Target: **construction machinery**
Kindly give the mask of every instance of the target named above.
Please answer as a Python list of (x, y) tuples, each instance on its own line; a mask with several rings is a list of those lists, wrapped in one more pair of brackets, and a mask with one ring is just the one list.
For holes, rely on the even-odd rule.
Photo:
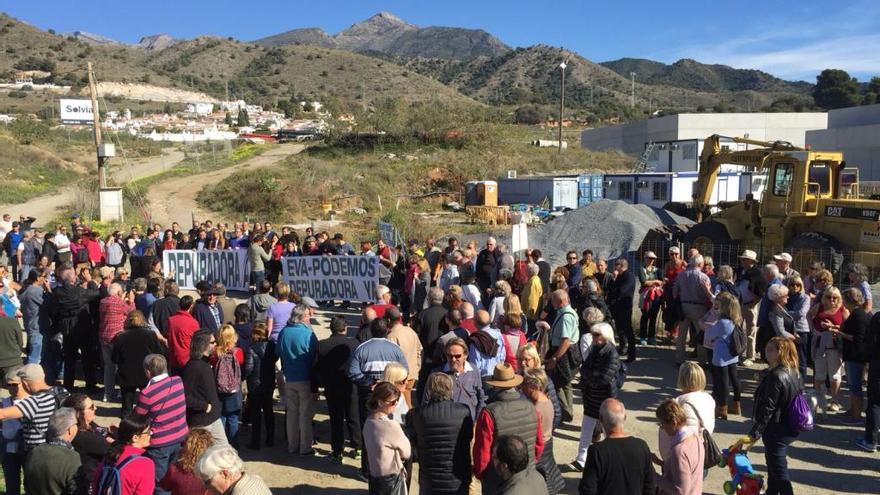
[[(794, 257), (794, 267), (803, 269), (812, 261), (822, 261), (834, 272), (839, 271), (845, 261), (863, 263), (870, 267), (880, 267), (880, 201), (858, 198), (858, 169), (847, 169), (842, 152), (802, 149), (782, 141), (768, 142), (712, 135), (705, 140), (701, 154), (698, 180), (695, 185), (692, 203), (684, 212), (698, 222), (684, 236), (685, 241), (699, 248), (703, 253), (716, 255), (716, 262), (735, 263), (738, 250), (748, 248), (762, 254), (765, 260), (774, 253), (785, 251)], [(767, 173), (767, 185), (760, 200), (749, 196), (746, 200), (712, 205), (710, 201), (719, 172), (724, 164), (739, 165), (749, 170)], [(753, 149), (733, 150), (723, 144), (730, 142), (758, 147)]]

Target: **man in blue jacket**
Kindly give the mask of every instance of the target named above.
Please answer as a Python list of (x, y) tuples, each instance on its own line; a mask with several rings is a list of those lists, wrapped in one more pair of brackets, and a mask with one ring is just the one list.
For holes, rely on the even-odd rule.
[(317, 397), (317, 385), (313, 378), (312, 371), (319, 341), (310, 326), (310, 320), (316, 314), (317, 304), (311, 297), (303, 297), (300, 304), (295, 307), (287, 324), (280, 332), (276, 344), (276, 351), (280, 358), (285, 379), (284, 394), (286, 405), (286, 419), (288, 446), (288, 454), (314, 455), (312, 423), (315, 411), (314, 405)]

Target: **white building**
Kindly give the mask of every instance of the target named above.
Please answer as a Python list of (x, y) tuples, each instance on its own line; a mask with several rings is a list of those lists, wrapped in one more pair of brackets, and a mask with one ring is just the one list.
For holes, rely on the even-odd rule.
[(849, 167), (858, 167), (861, 181), (880, 181), (880, 104), (832, 110), (828, 114), (828, 124), (826, 129), (810, 131), (806, 132), (806, 142), (815, 150), (842, 151)]
[[(582, 147), (593, 150), (616, 150), (633, 155), (640, 155), (648, 142), (673, 144), (680, 141), (700, 141), (713, 134), (735, 137), (747, 137), (751, 139), (771, 141), (781, 140), (790, 142), (798, 147), (806, 144), (806, 131), (827, 128), (829, 114), (816, 112), (814, 113), (728, 113), (720, 114), (708, 113), (671, 115), (634, 123), (584, 130), (581, 136)], [(695, 151), (697, 157), (701, 151), (699, 145)]]
[[(604, 175), (604, 197), (608, 199), (621, 200), (631, 204), (641, 204), (661, 208), (669, 201), (688, 203), (692, 201), (694, 187), (698, 177), (697, 172), (674, 172), (672, 173), (610, 174)], [(718, 177), (710, 199), (710, 205), (715, 205), (723, 201), (735, 201), (744, 200), (748, 194), (753, 194), (755, 198), (760, 198), (766, 182), (765, 176), (748, 172), (721, 172)]]
[(214, 103), (196, 102), (194, 103), (188, 103), (185, 110), (187, 113), (191, 113), (199, 115), (209, 115), (213, 113)]

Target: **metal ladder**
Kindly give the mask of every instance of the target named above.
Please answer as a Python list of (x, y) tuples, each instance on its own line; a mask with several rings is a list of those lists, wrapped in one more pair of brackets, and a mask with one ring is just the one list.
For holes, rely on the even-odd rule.
[(644, 151), (634, 163), (632, 167), (631, 173), (641, 173), (650, 171), (647, 165), (648, 160), (652, 153), (656, 145), (656, 143), (652, 141), (649, 141)]

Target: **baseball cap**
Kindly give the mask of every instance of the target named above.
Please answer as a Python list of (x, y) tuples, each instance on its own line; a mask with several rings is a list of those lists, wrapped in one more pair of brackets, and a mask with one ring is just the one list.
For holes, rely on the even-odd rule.
[(17, 376), (25, 381), (45, 380), (45, 373), (41, 365), (32, 363), (22, 366), (17, 372)]

